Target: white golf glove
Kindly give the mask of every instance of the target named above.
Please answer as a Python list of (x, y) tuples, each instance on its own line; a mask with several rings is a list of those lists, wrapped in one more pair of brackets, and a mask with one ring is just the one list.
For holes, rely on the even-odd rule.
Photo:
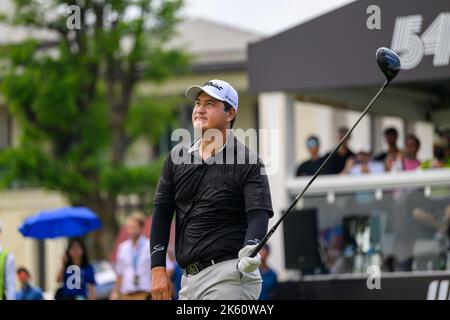
[(249, 257), (249, 256), (257, 246), (258, 245), (247, 245), (239, 251), (238, 256), (239, 260), (238, 261), (238, 270), (243, 273), (250, 272), (257, 270), (261, 263), (261, 257), (259, 253), (254, 257), (253, 258)]

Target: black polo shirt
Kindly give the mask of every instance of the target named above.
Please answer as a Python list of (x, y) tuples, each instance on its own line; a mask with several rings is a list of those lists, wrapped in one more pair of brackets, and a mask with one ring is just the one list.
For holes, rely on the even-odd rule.
[(183, 268), (193, 262), (210, 260), (227, 255), (237, 255), (243, 244), (247, 228), (246, 213), (253, 210), (266, 210), (273, 214), (269, 185), (267, 177), (264, 173), (264, 166), (256, 154), (251, 151), (238, 141), (234, 135), (230, 132), (225, 147), (214, 156), (203, 161), (200, 156), (197, 148), (178, 145), (173, 149), (164, 164), (155, 195), (154, 204), (168, 204), (173, 203), (176, 211), (176, 256), (178, 264)]

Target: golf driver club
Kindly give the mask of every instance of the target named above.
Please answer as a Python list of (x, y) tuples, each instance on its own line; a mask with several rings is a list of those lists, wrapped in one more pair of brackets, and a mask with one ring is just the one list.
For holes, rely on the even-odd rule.
[(382, 46), (376, 52), (376, 59), (379, 66), (386, 78), (386, 80), (373, 99), (372, 99), (356, 122), (340, 141), (334, 150), (326, 159), (315, 173), (302, 191), (294, 200), (288, 208), (260, 242), (250, 255), (250, 257), (254, 257), (261, 249), (273, 234), (290, 211), (294, 208), (297, 203), (303, 196), (313, 182), (322, 171), (329, 161), (348, 138), (359, 123), (382, 92), (388, 86), (398, 73), (400, 70), (401, 65), (399, 56), (391, 50)]

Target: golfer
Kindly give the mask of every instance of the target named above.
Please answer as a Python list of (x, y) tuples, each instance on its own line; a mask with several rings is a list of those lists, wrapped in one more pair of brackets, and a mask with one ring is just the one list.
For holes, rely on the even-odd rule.
[(189, 145), (179, 144), (173, 148), (164, 164), (155, 195), (154, 210), (150, 242), (152, 273), (152, 300), (168, 299), (172, 296), (170, 280), (165, 270), (166, 254), (170, 228), (174, 212), (176, 212), (176, 228), (175, 243), (176, 259), (183, 271), (182, 281), (179, 298), (185, 300), (241, 299), (256, 300), (260, 294), (262, 281), (258, 268), (261, 262), (259, 254), (250, 259), (249, 255), (266, 233), (269, 219), (273, 214), (269, 185), (267, 177), (264, 172), (264, 166), (256, 155), (238, 141), (231, 131), (238, 111), (238, 93), (228, 82), (220, 80), (211, 80), (200, 86), (192, 86), (184, 94), (195, 102), (192, 119), (195, 130), (200, 133), (200, 137)]

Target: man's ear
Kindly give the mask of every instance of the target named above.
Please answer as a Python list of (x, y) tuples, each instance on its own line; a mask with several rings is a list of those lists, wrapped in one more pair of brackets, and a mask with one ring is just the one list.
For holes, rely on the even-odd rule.
[(227, 121), (231, 122), (235, 117), (236, 115), (236, 110), (233, 108), (229, 110), (229, 114), (227, 118)]

